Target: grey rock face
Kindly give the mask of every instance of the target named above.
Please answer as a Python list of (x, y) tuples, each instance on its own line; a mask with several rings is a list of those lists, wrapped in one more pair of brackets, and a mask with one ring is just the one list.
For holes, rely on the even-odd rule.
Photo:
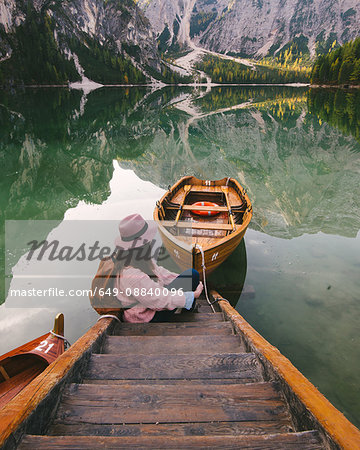
[(14, 22), (14, 13), (16, 9), (16, 4), (15, 0), (2, 0), (0, 3), (0, 24), (2, 24), (6, 32), (7, 31), (12, 27), (12, 26)]
[[(60, 50), (67, 51), (65, 41), (58, 36), (83, 38), (84, 34), (104, 44), (110, 44), (113, 48), (117, 47), (118, 51), (123, 53), (127, 51), (124, 45), (139, 47), (138, 56), (139, 62), (144, 65), (149, 65), (158, 71), (160, 63), (155, 37), (148, 20), (132, 0), (122, 0), (121, 2), (113, 0), (104, 1), (96, 0), (79, 0), (56, 2), (47, 2), (43, 0), (32, 0), (32, 5), (37, 12), (44, 11), (54, 19), (56, 25), (55, 34)], [(0, 49), (0, 60), (11, 55), (11, 49), (8, 42), (7, 35), (11, 32), (26, 19), (26, 6), (12, 0), (2, 0), (0, 4)]]
[(328, 38), (343, 43), (359, 35), (360, 3), (356, 0), (197, 0), (191, 3), (184, 0), (139, 0), (138, 4), (144, 11), (157, 33), (160, 34), (167, 25), (170, 31), (174, 21), (182, 22), (189, 7), (191, 7), (191, 27), (190, 32), (194, 41), (207, 49), (224, 53), (231, 52), (252, 56), (259, 56), (268, 54), (269, 50), (275, 51), (294, 39), (303, 36), (311, 55), (314, 55), (317, 41), (324, 41)]
[[(120, 2), (111, 0), (107, 2), (96, 0), (76, 0), (62, 2), (62, 10), (55, 12), (56, 21), (59, 26), (67, 34), (76, 32), (79, 33), (83, 32), (98, 40), (102, 43), (109, 42), (115, 42), (119, 50), (123, 50), (123, 44), (139, 46), (140, 50), (139, 54), (141, 63), (150, 65), (156, 68), (159, 66), (159, 58), (155, 38), (149, 23), (140, 10), (133, 2), (128, 0)], [(62, 18), (65, 14), (65, 20)]]

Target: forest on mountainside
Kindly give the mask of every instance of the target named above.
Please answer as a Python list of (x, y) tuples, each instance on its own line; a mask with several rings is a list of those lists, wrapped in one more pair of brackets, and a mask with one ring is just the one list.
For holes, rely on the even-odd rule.
[(336, 85), (360, 85), (360, 37), (354, 40), (349, 42), (325, 55), (320, 56), (314, 63), (311, 78), (311, 83), (315, 85), (317, 84)]
[[(67, 16), (60, 3), (56, 4), (48, 3), (39, 12), (30, 1), (26, 3), (20, 2), (18, 6), (22, 19), (17, 26), (7, 30), (0, 22), (0, 87), (10, 87), (28, 85), (66, 85), (71, 82), (80, 80), (82, 75), (76, 66), (74, 55), (76, 55), (86, 77), (96, 82), (104, 84), (145, 84), (152, 78), (171, 84), (188, 83), (193, 81), (191, 77), (184, 77), (175, 71), (165, 62), (161, 62), (159, 54), (159, 63), (156, 67), (151, 65), (154, 59), (151, 51), (122, 37), (120, 42), (110, 36), (105, 41), (80, 30), (74, 30), (71, 35), (64, 26), (64, 22), (68, 24), (71, 18)], [(123, 11), (121, 17), (129, 13), (123, 3), (117, 6)], [(142, 57), (146, 50), (151, 57), (147, 59)]]
[(232, 60), (226, 60), (210, 55), (206, 55), (203, 60), (195, 64), (196, 69), (203, 71), (211, 77), (213, 82), (220, 83), (241, 83), (248, 84), (261, 83), (266, 84), (289, 83), (301, 82), (305, 83), (309, 82), (309, 73), (300, 69), (276, 68), (255, 64), (253, 68), (239, 63)]
[(80, 79), (74, 64), (73, 60), (68, 60), (63, 54), (59, 52), (57, 44), (54, 37), (54, 24), (51, 17), (45, 14), (38, 14), (29, 2), (27, 6), (26, 16), (27, 20), (17, 27), (12, 33), (6, 34), (4, 28), (0, 27), (0, 39), (8, 39), (12, 46), (13, 50), (11, 57), (2, 61), (0, 67), (0, 86), (7, 81), (13, 84), (65, 84), (68, 80), (75, 81)]
[[(26, 11), (26, 20), (10, 33), (6, 34), (0, 26), (0, 39), (6, 37), (12, 45), (13, 50), (11, 57), (2, 62), (0, 66), (0, 84), (18, 85), (22, 84), (26, 85), (37, 84), (62, 85), (75, 81), (80, 80), (80, 76), (76, 69), (73, 59), (67, 56), (55, 38), (55, 23), (50, 14), (45, 11), (38, 13), (29, 2)], [(64, 47), (69, 47), (71, 51), (78, 55), (80, 63), (85, 70), (85, 75), (97, 82), (104, 83), (115, 83), (134, 84), (146, 82), (146, 78), (141, 71), (137, 69), (129, 58), (122, 55), (109, 45), (103, 45), (94, 39), (84, 35), (82, 42), (74, 36), (70, 39), (58, 34), (58, 41), (65, 43)]]

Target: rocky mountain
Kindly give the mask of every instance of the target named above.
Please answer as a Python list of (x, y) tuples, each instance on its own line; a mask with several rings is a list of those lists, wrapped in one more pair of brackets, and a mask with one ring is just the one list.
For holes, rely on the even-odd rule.
[(222, 53), (232, 53), (242, 56), (263, 56), (274, 53), (289, 43), (295, 43), (303, 53), (308, 52), (313, 56), (318, 52), (327, 52), (335, 40), (341, 44), (359, 35), (360, 3), (356, 0), (138, 0), (138, 4), (145, 12), (160, 40), (166, 41), (168, 46), (174, 45), (174, 35), (180, 44), (187, 43), (186, 32), (188, 28), (190, 38), (199, 46)]
[[(79, 70), (76, 55), (87, 76), (100, 82), (144, 82), (144, 74), (161, 73), (161, 65), (154, 34), (148, 20), (132, 0), (100, 0), (85, 0), (63, 1), (31, 0), (27, 1), (1, 0), (0, 5), (0, 82), (2, 73), (4, 78), (12, 77), (15, 82), (24, 81), (26, 85), (32, 82), (40, 84), (44, 81), (61, 84), (68, 80), (73, 81), (77, 79)], [(21, 65), (25, 68), (28, 73), (21, 71)], [(43, 74), (44, 80), (40, 79)]]

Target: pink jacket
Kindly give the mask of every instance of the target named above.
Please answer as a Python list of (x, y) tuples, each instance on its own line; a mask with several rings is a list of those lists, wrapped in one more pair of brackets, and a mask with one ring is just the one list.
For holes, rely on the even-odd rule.
[(164, 291), (163, 287), (171, 283), (178, 275), (169, 271), (163, 267), (159, 266), (153, 260), (153, 269), (155, 274), (158, 278), (158, 282), (154, 282), (149, 276), (140, 270), (129, 266), (123, 269), (116, 278), (114, 287), (118, 289), (117, 297), (121, 302), (125, 309), (124, 314), (124, 321), (134, 323), (144, 323), (149, 322), (153, 319), (155, 312), (163, 309), (170, 310), (185, 307), (186, 299), (185, 294), (180, 292), (173, 293)]

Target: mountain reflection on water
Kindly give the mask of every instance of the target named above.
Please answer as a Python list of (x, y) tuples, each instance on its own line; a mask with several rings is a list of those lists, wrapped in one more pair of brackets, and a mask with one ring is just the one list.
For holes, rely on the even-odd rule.
[(165, 188), (185, 174), (194, 174), (202, 178), (215, 179), (233, 175), (247, 188), (256, 213), (250, 226), (271, 235), (285, 238), (320, 232), (355, 237), (360, 227), (359, 204), (360, 145), (352, 136), (359, 138), (359, 91), (306, 90), (287, 87), (219, 87), (208, 90), (186, 89), (167, 88), (153, 93), (143, 88), (110, 88), (93, 91), (86, 96), (77, 91), (65, 89), (30, 89), (18, 92), (0, 92), (0, 120), (1, 124), (0, 157), (6, 174), (1, 179), (0, 213), (2, 242), (4, 242), (4, 219), (61, 219), (68, 208), (73, 207), (80, 201), (101, 204), (108, 196), (113, 169), (112, 160), (117, 158), (123, 168), (132, 168), (139, 177)]
[[(189, 96), (161, 110), (159, 127), (155, 130), (152, 141), (139, 158), (121, 163), (123, 167), (132, 168), (140, 177), (165, 187), (184, 174), (193, 173), (201, 178), (218, 179), (229, 175), (238, 179), (248, 190), (253, 203), (255, 214), (251, 227), (260, 229), (269, 234), (285, 238), (321, 231), (327, 233), (355, 237), (360, 227), (358, 178), (360, 169), (359, 153), (360, 145), (351, 135), (347, 136), (322, 120), (323, 110), (307, 108), (315, 104), (316, 92), (290, 88), (256, 88), (220, 87), (189, 101)], [(348, 131), (352, 130), (355, 136), (357, 131), (349, 122)], [(343, 124), (348, 116), (344, 113), (341, 118)], [(179, 111), (190, 113), (183, 117)], [(350, 102), (344, 105), (348, 110)]]
[[(233, 175), (247, 189), (254, 206), (254, 217), (244, 241), (225, 264), (212, 275), (210, 281), (217, 287), (228, 288), (230, 299), (256, 329), (277, 346), (355, 423), (360, 423), (360, 414), (358, 402), (359, 384), (356, 378), (359, 371), (360, 349), (357, 332), (360, 315), (358, 296), (360, 205), (360, 169), (359, 116), (360, 100), (358, 91), (311, 90), (288, 87), (223, 87), (210, 89), (168, 88), (153, 92), (143, 88), (104, 88), (84, 95), (80, 92), (66, 89), (30, 89), (14, 92), (0, 92), (0, 156), (4, 174), (1, 178), (0, 213), (0, 235), (2, 248), (5, 240), (5, 220), (44, 219), (61, 222), (66, 211), (79, 205), (103, 205), (110, 195), (109, 183), (115, 177), (125, 176), (122, 170), (114, 171), (114, 159), (125, 169), (132, 169), (139, 178), (165, 189), (186, 173), (202, 178), (214, 180)], [(255, 298), (238, 297), (245, 282), (255, 287)], [(4, 253), (1, 257), (1, 303), (4, 299)], [(120, 205), (122, 197), (118, 192), (116, 208)], [(79, 322), (75, 332), (84, 332)], [(44, 238), (50, 232), (44, 224)], [(12, 255), (15, 264), (20, 255)], [(111, 203), (106, 212), (111, 217)]]
[[(134, 169), (138, 176), (164, 188), (184, 174), (191, 173), (203, 178), (214, 179), (230, 175), (238, 178), (248, 190), (254, 204), (255, 218), (251, 225), (278, 237), (290, 237), (319, 232), (355, 237), (360, 227), (358, 174), (360, 169), (359, 156), (360, 144), (350, 135), (359, 136), (359, 92), (349, 92), (345, 96), (337, 92), (276, 87), (219, 87), (206, 92), (169, 88), (151, 94), (144, 89), (109, 88), (95, 91), (82, 98), (80, 92), (61, 89), (27, 90), (17, 94), (0, 93), (1, 140), (0, 150), (6, 174), (1, 180), (1, 216), (12, 218), (61, 219), (66, 209), (81, 200), (99, 204), (107, 198), (113, 169), (111, 161), (117, 158), (123, 167)], [(327, 122), (346, 130), (347, 136)]]

